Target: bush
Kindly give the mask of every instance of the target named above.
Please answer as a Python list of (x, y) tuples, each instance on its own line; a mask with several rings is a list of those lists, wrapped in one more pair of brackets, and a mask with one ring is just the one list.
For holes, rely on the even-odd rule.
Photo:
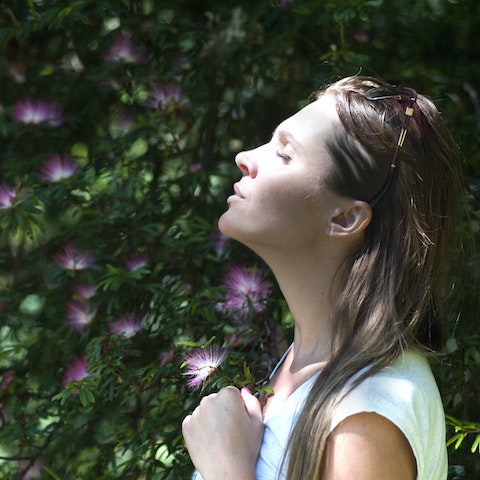
[[(236, 152), (265, 140), (279, 121), (302, 105), (310, 92), (338, 76), (356, 74), (360, 69), (398, 83), (411, 84), (439, 101), (464, 153), (471, 186), (470, 219), (478, 217), (479, 112), (475, 86), (480, 73), (474, 3), (400, 1), (393, 6), (370, 0), (336, 0), (324, 5), (313, 0), (251, 1), (233, 7), (227, 2), (131, 0), (56, 0), (6, 3), (0, 23), (1, 60), (0, 121), (1, 154), (0, 219), (0, 476), (7, 479), (47, 478), (150, 479), (189, 478), (192, 468), (183, 444), (180, 425), (204, 391), (188, 389), (184, 357), (217, 345), (230, 347), (224, 368), (237, 384), (261, 382), (291, 338), (291, 318), (271, 278), (259, 258), (219, 235), (215, 226), (236, 173), (233, 158)], [(454, 436), (452, 455), (452, 475), (479, 473), (469, 447), (478, 448), (478, 372), (480, 341), (476, 327), (478, 254), (473, 252), (457, 282), (456, 304), (452, 306), (449, 351), (437, 372)], [(478, 235), (478, 220), (458, 226)], [(213, 375), (208, 388), (220, 388), (224, 377)]]

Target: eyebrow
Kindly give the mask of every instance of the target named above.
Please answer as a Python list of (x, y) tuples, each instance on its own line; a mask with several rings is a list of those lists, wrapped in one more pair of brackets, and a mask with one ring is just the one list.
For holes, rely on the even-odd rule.
[(295, 146), (301, 149), (303, 149), (303, 147), (299, 141), (289, 132), (285, 130), (275, 130), (272, 135), (272, 139), (276, 134), (281, 140), (287, 140), (287, 142), (291, 143)]

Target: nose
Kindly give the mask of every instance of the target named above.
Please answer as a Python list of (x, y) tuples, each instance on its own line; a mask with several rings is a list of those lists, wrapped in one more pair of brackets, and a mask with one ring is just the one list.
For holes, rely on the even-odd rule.
[(256, 162), (252, 154), (253, 150), (248, 151), (243, 151), (238, 153), (235, 158), (235, 162), (238, 167), (241, 171), (243, 176), (248, 176), (254, 179), (257, 174), (257, 167)]

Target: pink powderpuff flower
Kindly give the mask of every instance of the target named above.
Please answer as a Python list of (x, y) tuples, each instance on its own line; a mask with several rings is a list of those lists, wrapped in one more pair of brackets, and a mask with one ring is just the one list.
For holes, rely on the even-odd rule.
[(172, 364), (175, 357), (175, 355), (178, 349), (178, 347), (174, 346), (172, 346), (169, 350), (161, 352), (159, 355), (159, 367), (162, 368), (168, 365)]
[(201, 163), (191, 163), (188, 167), (189, 172), (193, 173), (194, 174), (200, 171), (202, 166)]
[(63, 379), (63, 385), (65, 386), (69, 383), (73, 381), (80, 381), (89, 375), (88, 370), (88, 360), (82, 357), (78, 357), (66, 368)]
[(11, 62), (5, 62), (4, 65), (5, 71), (10, 78), (15, 82), (13, 83), (21, 84), (25, 82), (26, 78), (25, 70), (25, 65), (23, 64)]
[(41, 100), (35, 100), (28, 98), (15, 103), (13, 110), (13, 119), (18, 122), (29, 124), (37, 125), (42, 123), (46, 123), (54, 127), (62, 125), (65, 121), (63, 115), (62, 109), (57, 104)]
[(132, 112), (120, 111), (121, 112), (116, 112), (112, 118), (111, 122), (111, 126), (115, 129), (122, 132), (127, 132), (131, 130), (134, 126), (136, 117)]
[(232, 266), (227, 273), (224, 282), (227, 289), (224, 306), (227, 311), (237, 314), (243, 317), (248, 314), (250, 306), (256, 312), (261, 312), (264, 308), (264, 303), (268, 296), (270, 288), (270, 283), (263, 280), (259, 272), (255, 269), (251, 269), (241, 266)]
[(5, 407), (1, 408), (0, 409), (0, 429), (9, 419), (10, 415), (8, 409)]
[(78, 331), (82, 330), (86, 326), (91, 323), (95, 316), (96, 310), (92, 308), (91, 304), (88, 301), (84, 300), (82, 301), (72, 301), (68, 303), (66, 311), (67, 323), (73, 328)]
[(9, 370), (4, 373), (0, 383), (0, 390), (6, 390), (9, 384), (15, 379), (16, 375), (14, 371), (10, 370)]
[(188, 101), (182, 98), (182, 89), (180, 85), (176, 85), (153, 83), (150, 90), (150, 95), (147, 101), (147, 104), (150, 108), (158, 110), (165, 110), (169, 113), (176, 108), (182, 108), (188, 106)]
[(353, 34), (353, 38), (356, 42), (361, 43), (365, 43), (369, 41), (369, 34), (363, 31), (358, 31)]
[(219, 256), (223, 254), (227, 246), (229, 239), (229, 238), (220, 232), (218, 232), (214, 237), (214, 247), (215, 253)]
[(80, 166), (69, 156), (52, 155), (42, 166), (40, 170), (40, 173), (44, 180), (51, 183), (60, 181), (69, 178), (77, 172)]
[(149, 255), (143, 252), (136, 252), (138, 253), (133, 253), (126, 258), (124, 262), (126, 269), (130, 271), (134, 271), (143, 268), (147, 266), (150, 260)]
[(15, 199), (18, 193), (17, 188), (13, 187), (4, 184), (0, 186), (0, 209), (9, 209), (13, 208)]
[(130, 338), (137, 334), (141, 327), (141, 319), (133, 315), (125, 315), (116, 320), (112, 321), (109, 329), (112, 334), (115, 334), (126, 338)]
[(41, 459), (37, 458), (34, 463), (30, 465), (30, 462), (26, 461), (21, 461), (19, 465), (20, 469), (23, 473), (22, 480), (32, 480), (41, 478), (42, 474), (43, 463)]
[(187, 382), (187, 387), (190, 388), (195, 389), (199, 387), (214, 373), (227, 357), (228, 349), (215, 346), (208, 346), (210, 347), (197, 348), (187, 354), (184, 358), (184, 363), (188, 369), (182, 374), (190, 377)]
[(74, 271), (88, 268), (93, 265), (95, 258), (88, 252), (79, 250), (71, 244), (66, 244), (57, 255), (56, 261), (58, 266), (65, 269)]
[(145, 55), (139, 49), (135, 48), (130, 36), (123, 34), (118, 37), (108, 50), (104, 57), (105, 59), (113, 62), (134, 64), (135, 63), (143, 63), (145, 60)]
[(95, 286), (91, 284), (78, 284), (74, 286), (74, 295), (79, 298), (87, 300), (92, 298), (95, 294)]

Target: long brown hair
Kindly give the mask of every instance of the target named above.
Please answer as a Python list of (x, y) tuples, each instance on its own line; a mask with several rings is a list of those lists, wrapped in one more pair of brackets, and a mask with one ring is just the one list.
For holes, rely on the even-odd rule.
[[(427, 98), (418, 95), (404, 145), (400, 150), (393, 181), (385, 195), (374, 207), (372, 221), (367, 229), (362, 246), (346, 263), (339, 274), (341, 288), (332, 292), (334, 333), (331, 360), (319, 376), (312, 388), (292, 433), (286, 458), (288, 479), (317, 479), (321, 477), (323, 455), (334, 408), (346, 386), (355, 374), (369, 367), (349, 388), (388, 365), (407, 348), (429, 353), (441, 348), (443, 339), (439, 312), (448, 292), (446, 267), (450, 264), (449, 254), (459, 213), (463, 189), (460, 163), (456, 146), (437, 109)], [(386, 177), (405, 116), (405, 102), (393, 99), (371, 101), (365, 95), (371, 88), (388, 85), (370, 77), (355, 76), (344, 79), (332, 85), (318, 95), (333, 95), (336, 100), (337, 111), (343, 128), (336, 129), (333, 138), (327, 139), (327, 145), (335, 165), (328, 177), (329, 186), (335, 192), (367, 202), (381, 189)]]

